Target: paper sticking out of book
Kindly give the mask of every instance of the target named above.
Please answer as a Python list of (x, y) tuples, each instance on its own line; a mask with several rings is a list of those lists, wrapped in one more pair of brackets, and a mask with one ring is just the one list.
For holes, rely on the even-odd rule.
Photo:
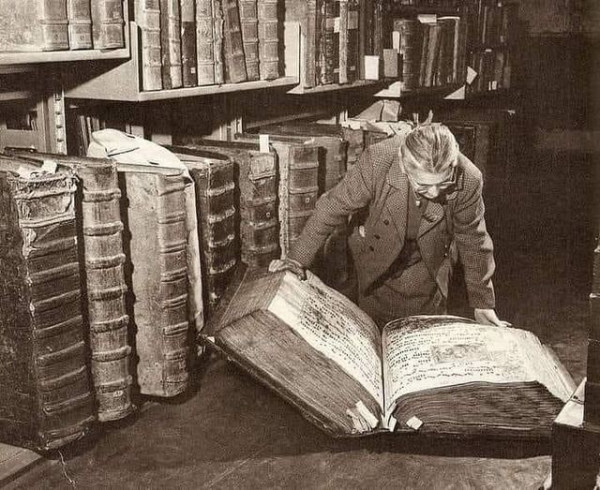
[(259, 137), (259, 151), (262, 153), (269, 153), (270, 151), (270, 139), (268, 134), (260, 134)]
[(466, 86), (464, 85), (458, 89), (446, 96), (445, 99), (450, 100), (464, 100), (466, 95)]
[(365, 55), (364, 58), (365, 72), (364, 76), (365, 80), (380, 80), (380, 57), (376, 55)]
[(466, 81), (468, 85), (471, 85), (477, 76), (478, 74), (472, 67), (468, 66), (467, 65), (467, 70)]
[(58, 168), (58, 164), (55, 160), (45, 159), (43, 163), (40, 170), (43, 172), (52, 174), (56, 173), (56, 172)]
[(531, 332), (513, 328), (482, 325), (465, 318), (449, 316), (414, 316), (390, 322), (381, 331), (363, 311), (338, 292), (326, 286), (312, 273), (303, 281), (290, 272), (270, 273), (249, 270), (234, 293), (222, 307), (224, 311), (213, 331), (217, 348), (296, 407), (314, 424), (333, 436), (349, 436), (381, 431), (412, 432), (468, 437), (549, 438), (553, 421), (574, 389), (574, 383), (564, 368)]
[(418, 14), (417, 18), (420, 23), (425, 24), (429, 24), (429, 25), (438, 23), (437, 22), (437, 15), (435, 14), (421, 13), (422, 14)]

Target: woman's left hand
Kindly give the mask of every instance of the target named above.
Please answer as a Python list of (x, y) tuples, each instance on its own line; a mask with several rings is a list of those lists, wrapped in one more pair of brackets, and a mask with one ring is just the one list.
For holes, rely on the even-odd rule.
[(494, 309), (484, 309), (474, 308), (474, 319), (479, 323), (487, 325), (510, 327), (512, 326), (509, 322), (505, 321), (499, 319)]

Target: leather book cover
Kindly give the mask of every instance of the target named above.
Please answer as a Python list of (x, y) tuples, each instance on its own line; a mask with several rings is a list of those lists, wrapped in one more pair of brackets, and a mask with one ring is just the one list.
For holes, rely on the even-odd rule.
[(360, 4), (359, 0), (348, 0), (347, 25), (347, 40), (346, 44), (347, 48), (346, 73), (347, 82), (351, 83), (359, 79), (359, 68), (360, 64), (359, 47), (360, 40), (359, 27), (359, 16)]
[(339, 44), (338, 48), (339, 58), (339, 83), (344, 84), (348, 83), (348, 17), (349, 9), (348, 0), (339, 0), (339, 15), (338, 28), (339, 32), (338, 36)]
[(260, 80), (271, 80), (279, 77), (279, 30), (280, 26), (278, 18), (278, 0), (258, 0), (258, 18), (259, 40)]
[(99, 421), (118, 420), (132, 413), (134, 407), (131, 401), (130, 348), (128, 333), (129, 318), (126, 312), (125, 302), (127, 290), (124, 274), (125, 259), (122, 236), (123, 228), (120, 212), (121, 193), (118, 186), (116, 164), (109, 160), (14, 150), (9, 152), (23, 161), (35, 162), (40, 167), (47, 161), (52, 160), (65, 168), (71, 168), (79, 182), (79, 189), (76, 196), (77, 232), (81, 264), (80, 271), (84, 296), (84, 321), (89, 325), (88, 346), (91, 358), (92, 383), (95, 391), (97, 417)]
[(225, 83), (239, 83), (247, 80), (246, 66), (245, 61), (244, 46), (242, 38), (242, 27), (240, 21), (240, 12), (238, 6), (238, 0), (222, 0), (223, 4), (224, 30), (224, 57), (225, 79)]
[(181, 16), (181, 49), (182, 71), (182, 83), (183, 87), (192, 87), (197, 85), (197, 63), (196, 40), (195, 5), (195, 0), (181, 0), (181, 6), (180, 10)]
[[(206, 140), (192, 137), (178, 140), (177, 143), (192, 149), (201, 149), (226, 155), (233, 161), (236, 184), (236, 207), (240, 212), (239, 229), (241, 256), (241, 261), (250, 266), (265, 266), (280, 256), (279, 241), (277, 157), (274, 151), (266, 153), (260, 152), (259, 144), (251, 143), (233, 142)], [(184, 151), (179, 147), (173, 147), (173, 151)]]
[(360, 2), (359, 9), (359, 78), (364, 80), (365, 72), (365, 64), (364, 62), (365, 56), (373, 54), (373, 0), (364, 0)]
[(203, 273), (203, 290), (205, 294), (207, 315), (210, 316), (229, 283), (238, 260), (239, 250), (239, 237), (236, 225), (239, 218), (235, 205), (234, 163), (225, 155), (204, 150), (175, 147), (167, 147), (173, 151), (188, 168), (195, 185), (198, 220), (200, 235), (200, 250)]
[(10, 12), (10, 15), (0, 15), (0, 51), (52, 51), (69, 49), (69, 37), (67, 7), (67, 0), (3, 0), (2, 5), (2, 11), (6, 13)]
[(69, 49), (73, 50), (88, 49), (93, 49), (92, 32), (92, 24), (90, 4), (89, 0), (67, 0), (68, 31), (69, 41)]
[(335, 31), (335, 25), (336, 11), (339, 11), (339, 3), (334, 0), (320, 0), (319, 23), (319, 41), (318, 45), (319, 55), (319, 81), (321, 85), (331, 84), (339, 81), (339, 44), (337, 40), (339, 36)]
[(180, 13), (179, 0), (160, 0), (160, 24), (161, 28), (160, 32), (161, 46), (162, 81), (163, 89), (170, 89), (179, 88), (183, 86), (182, 75), (181, 36), (181, 17)]
[(400, 42), (400, 53), (402, 56), (402, 74), (403, 88), (407, 90), (418, 88), (420, 80), (421, 60), (423, 39), (427, 26), (421, 26), (418, 20), (410, 19), (395, 19), (393, 25), (394, 31), (399, 32)]
[(385, 25), (384, 16), (384, 0), (374, 0), (373, 5), (374, 10), (373, 15), (373, 54), (383, 59), (384, 37), (384, 23)]
[(91, 4), (92, 27), (93, 37), (93, 47), (96, 49), (110, 49), (121, 48), (125, 47), (123, 5), (122, 0), (93, 0)]
[(259, 45), (258, 22), (258, 9), (257, 0), (239, 0), (239, 9), (242, 35), (243, 47), (245, 58), (247, 77), (249, 81), (260, 79), (259, 60)]
[(162, 89), (162, 50), (161, 46), (160, 9), (160, 0), (136, 0), (136, 7), (135, 18), (141, 34), (140, 39), (142, 74), (142, 88), (146, 91)]
[(215, 60), (213, 36), (212, 0), (196, 0), (196, 39), (197, 61), (197, 82), (199, 86), (215, 84), (215, 71), (214, 64)]
[(185, 184), (181, 171), (157, 172), (144, 166), (140, 170), (128, 168), (125, 172), (119, 165), (120, 183), (124, 207), (122, 214), (126, 230), (126, 280), (130, 283), (132, 303), (129, 314), (135, 333), (135, 348), (138, 359), (137, 370), (137, 382), (142, 394), (163, 397), (177, 396), (189, 387), (189, 362), (191, 353), (190, 338), (192, 334), (188, 312), (187, 233), (186, 227)]
[(32, 170), (10, 159), (2, 158), (0, 162), (0, 211), (2, 226), (2, 239), (0, 247), (0, 291), (0, 336), (3, 341), (0, 351), (0, 384), (3, 394), (0, 398), (0, 441), (37, 450), (55, 449), (84, 436), (94, 418), (93, 396), (89, 385), (89, 373), (86, 363), (85, 330), (82, 314), (80, 267), (76, 233), (75, 210), (76, 178), (70, 173), (41, 173), (36, 165)]
[(225, 83), (224, 56), (224, 15), (222, 5), (222, 0), (212, 0), (213, 41), (214, 78), (217, 84)]
[(303, 70), (303, 76), (302, 83), (305, 88), (310, 88), (315, 86), (317, 77), (317, 65), (318, 61), (317, 54), (317, 40), (318, 36), (317, 21), (317, 10), (318, 0), (307, 0), (306, 13), (306, 18), (303, 25), (305, 32), (303, 39), (304, 44), (302, 64)]

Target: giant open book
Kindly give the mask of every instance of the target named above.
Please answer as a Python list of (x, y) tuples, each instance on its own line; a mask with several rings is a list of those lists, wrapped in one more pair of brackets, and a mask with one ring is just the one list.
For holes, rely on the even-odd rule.
[(405, 432), (411, 431), (468, 436), (549, 437), (552, 422), (575, 388), (569, 374), (534, 334), (520, 329), (480, 325), (464, 318), (449, 316), (417, 316), (400, 319), (387, 324), (382, 332), (365, 313), (338, 292), (326, 286), (314, 274), (302, 281), (290, 272), (271, 273), (249, 270), (226, 300), (208, 339), (229, 357), (302, 411), (307, 419), (334, 436), (360, 435), (382, 431)]

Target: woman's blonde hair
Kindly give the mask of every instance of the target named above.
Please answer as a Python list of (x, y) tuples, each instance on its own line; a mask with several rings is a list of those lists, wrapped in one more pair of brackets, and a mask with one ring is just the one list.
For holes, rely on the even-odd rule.
[(400, 149), (402, 160), (409, 168), (421, 170), (429, 173), (436, 174), (444, 172), (452, 165), (455, 165), (459, 154), (459, 147), (455, 137), (446, 125), (438, 123), (433, 123), (424, 125), (418, 126), (407, 134)]

